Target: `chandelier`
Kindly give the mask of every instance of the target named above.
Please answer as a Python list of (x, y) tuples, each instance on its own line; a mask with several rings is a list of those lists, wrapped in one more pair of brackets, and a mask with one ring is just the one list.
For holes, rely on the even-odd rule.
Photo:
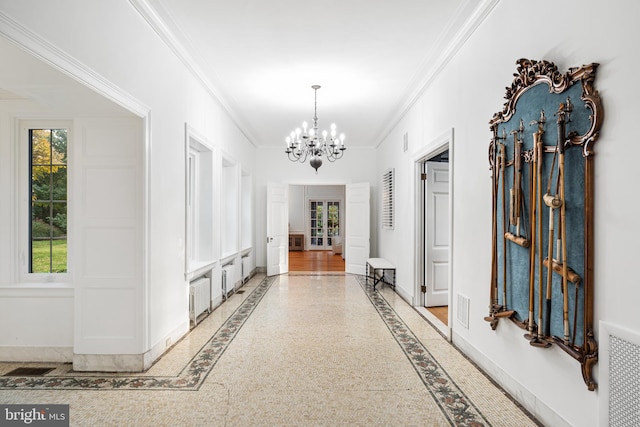
[(321, 135), (318, 129), (317, 104), (317, 91), (322, 86), (313, 84), (312, 88), (315, 92), (315, 96), (313, 126), (308, 129), (308, 125), (305, 120), (302, 124), (302, 129), (298, 128), (290, 133), (286, 138), (286, 151), (290, 161), (304, 163), (309, 156), (310, 158), (309, 164), (317, 171), (322, 164), (322, 156), (326, 156), (327, 160), (331, 162), (341, 158), (346, 148), (344, 145), (345, 134), (341, 134), (336, 138), (336, 125), (331, 123), (330, 132), (323, 130)]

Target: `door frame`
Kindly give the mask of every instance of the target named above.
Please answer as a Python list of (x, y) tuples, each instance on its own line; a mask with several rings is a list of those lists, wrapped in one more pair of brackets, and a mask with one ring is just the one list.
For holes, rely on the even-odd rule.
[[(453, 296), (454, 292), (453, 281), (453, 247), (454, 241), (453, 236), (454, 224), (453, 220), (454, 210), (453, 174), (454, 170), (454, 129), (450, 128), (413, 154), (412, 159), (414, 167), (414, 177), (412, 181), (414, 188), (414, 258), (414, 291), (413, 306), (422, 308), (421, 312), (425, 312), (435, 326), (451, 341), (453, 317)], [(424, 199), (421, 176), (423, 163), (449, 149), (449, 224), (448, 283), (449, 292), (448, 299), (448, 321), (446, 326), (424, 308), (424, 295), (421, 291), (421, 284), (424, 283), (425, 233), (424, 220), (425, 222)]]
[[(267, 207), (266, 240), (266, 272), (267, 276), (273, 276), (288, 273), (289, 269), (288, 238), (288, 231), (286, 225), (288, 222), (288, 209), (289, 203), (288, 198), (289, 184), (270, 182), (267, 185), (267, 192), (266, 203)], [(271, 192), (272, 189), (281, 189), (283, 193), (286, 207), (285, 212), (286, 218), (278, 218), (285, 222), (277, 227), (277, 231), (284, 229), (283, 233), (287, 233), (287, 236), (275, 233), (271, 226), (274, 212), (271, 203), (272, 199)], [(274, 248), (279, 250), (277, 258), (270, 258), (270, 253), (272, 253)], [(272, 267), (276, 264), (269, 261), (278, 261), (277, 267)], [(274, 245), (273, 243), (274, 237), (276, 240)], [(282, 254), (283, 247), (285, 248)]]
[[(345, 274), (347, 274), (347, 266), (346, 262), (348, 257), (346, 244), (347, 230), (346, 216), (348, 200), (347, 194), (347, 187), (350, 185), (354, 185), (354, 183), (340, 180), (333, 182), (323, 182), (325, 181), (315, 182), (300, 181), (293, 179), (295, 180), (284, 180), (270, 181), (275, 184), (287, 186), (287, 188), (292, 185), (305, 185), (312, 186), (335, 185), (345, 186), (345, 195), (344, 199), (334, 199), (341, 202), (341, 210), (340, 219), (341, 223), (340, 230), (340, 234), (342, 238), (345, 263)], [(371, 204), (369, 205), (369, 229), (368, 233), (369, 237), (369, 254), (371, 249), (371, 240), (378, 237), (373, 233), (372, 233), (371, 220), (373, 214), (371, 211)], [(268, 242), (265, 242), (265, 251), (266, 264), (268, 265), (269, 261), (268, 256)], [(368, 180), (360, 183), (361, 184), (367, 183), (371, 190), (371, 184)], [(305, 203), (308, 203), (309, 199), (305, 197)], [(266, 199), (265, 202), (269, 210), (268, 202)], [(305, 223), (308, 223), (308, 218), (305, 218)], [(269, 226), (265, 227), (265, 235), (268, 227)], [(288, 269), (288, 258), (287, 260), (287, 271)], [(364, 274), (364, 265), (363, 268), (362, 274)], [(288, 211), (287, 213), (287, 223), (288, 221)], [(368, 197), (372, 197), (370, 193)], [(305, 247), (307, 247), (306, 242), (305, 243)]]

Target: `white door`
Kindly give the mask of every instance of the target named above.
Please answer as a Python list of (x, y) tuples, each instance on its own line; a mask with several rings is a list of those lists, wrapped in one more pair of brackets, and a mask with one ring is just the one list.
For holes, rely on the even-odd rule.
[(346, 184), (346, 202), (345, 217), (346, 217), (344, 249), (345, 255), (345, 271), (349, 273), (363, 275), (366, 273), (366, 262), (369, 257), (370, 242), (369, 238), (370, 228), (370, 194), (369, 183)]
[(288, 185), (268, 183), (267, 192), (267, 275), (271, 276), (289, 272), (288, 271)]
[(449, 251), (449, 167), (448, 163), (432, 162), (425, 162), (426, 168), (425, 212), (425, 284), (426, 289), (425, 298), (425, 306), (430, 307), (448, 305), (449, 280), (449, 265), (448, 261)]

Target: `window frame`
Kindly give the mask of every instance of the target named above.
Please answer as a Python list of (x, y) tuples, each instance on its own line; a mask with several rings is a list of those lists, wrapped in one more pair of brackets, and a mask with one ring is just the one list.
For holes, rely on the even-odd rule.
[[(308, 198), (306, 207), (308, 216), (306, 226), (309, 238), (306, 246), (312, 250), (326, 250), (332, 247), (333, 240), (334, 236), (340, 238), (342, 233), (342, 223), (343, 219), (342, 214), (344, 203), (342, 199), (318, 197), (311, 198)], [(318, 219), (312, 217), (312, 206), (313, 202), (322, 206), (322, 226), (323, 234), (321, 237), (312, 235), (313, 231), (312, 221)], [(329, 235), (329, 208), (330, 204), (336, 204), (338, 207), (338, 234)], [(321, 238), (323, 241), (323, 245), (313, 244), (313, 238)]]
[(189, 125), (185, 123), (185, 238), (184, 242), (185, 274), (185, 279), (190, 280), (210, 271), (215, 264), (218, 256), (218, 250), (213, 243), (217, 241), (217, 233), (213, 223), (217, 221), (214, 206), (214, 190), (217, 184), (215, 180), (217, 159), (215, 146), (197, 132)]
[[(17, 277), (20, 282), (45, 283), (52, 282), (64, 282), (70, 279), (72, 270), (73, 234), (73, 181), (74, 177), (73, 168), (73, 124), (72, 120), (53, 119), (49, 120), (18, 120), (19, 130), (17, 134), (18, 156), (18, 188), (15, 223), (17, 231), (17, 251), (19, 258), (17, 265)], [(67, 160), (66, 164), (67, 174), (66, 204), (67, 210), (67, 256), (65, 272), (29, 272), (31, 244), (31, 198), (30, 194), (32, 182), (31, 177), (31, 131), (39, 129), (67, 129)]]

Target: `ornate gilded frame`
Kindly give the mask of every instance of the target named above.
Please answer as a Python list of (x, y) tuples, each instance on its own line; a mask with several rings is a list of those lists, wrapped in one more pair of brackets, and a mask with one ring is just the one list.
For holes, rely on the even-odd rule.
[[(490, 291), (490, 312), (486, 319), (495, 331), (500, 318), (510, 318), (519, 326), (530, 331), (525, 336), (534, 347), (546, 348), (554, 344), (580, 363), (584, 381), (590, 391), (598, 387), (593, 378), (592, 369), (598, 358), (598, 347), (593, 334), (594, 246), (594, 149), (604, 118), (604, 111), (598, 91), (593, 88), (598, 63), (572, 68), (562, 74), (553, 62), (519, 59), (511, 86), (506, 88), (505, 105), (489, 122), (492, 137), (489, 147), (489, 162), (492, 175), (492, 231), (492, 273)], [(568, 341), (566, 332), (562, 338), (550, 332), (547, 336), (541, 333), (541, 328), (529, 319), (534, 319), (536, 310), (531, 313), (532, 301), (536, 295), (536, 289), (528, 288), (529, 316), (526, 320), (511, 307), (514, 296), (509, 299), (507, 291), (523, 288), (523, 283), (514, 283), (517, 275), (529, 277), (530, 283), (539, 282), (537, 293), (540, 303), (537, 310), (540, 321), (551, 324), (551, 313), (544, 322), (543, 299), (542, 250), (544, 239), (541, 232), (544, 218), (542, 204), (533, 200), (542, 200), (540, 186), (535, 191), (534, 186), (543, 181), (543, 174), (533, 172), (536, 163), (531, 164), (534, 153), (535, 137), (531, 143), (531, 150), (527, 150), (522, 117), (518, 128), (514, 123), (517, 107), (524, 110), (525, 105), (518, 105), (532, 88), (547, 85), (549, 97), (567, 92), (578, 83), (581, 87), (580, 98), (586, 110), (583, 131), (564, 130), (566, 125), (571, 125), (572, 104), (570, 98), (558, 105), (557, 116), (558, 144), (543, 143), (545, 116), (543, 109), (538, 120), (529, 124), (537, 123), (540, 130), (540, 172), (547, 164), (548, 189), (553, 181), (566, 181), (566, 173), (554, 170), (557, 153), (570, 149), (575, 158), (575, 149), (580, 148), (584, 165), (569, 171), (580, 175), (568, 177), (583, 187), (584, 195), (570, 195), (583, 212), (579, 217), (585, 228), (579, 242), (570, 242), (576, 247), (582, 246), (584, 251), (580, 262), (581, 282), (575, 282), (573, 338)], [(540, 238), (537, 246), (527, 249), (525, 237), (520, 237), (518, 251), (521, 260), (528, 256), (531, 261), (528, 266), (513, 263), (508, 256), (513, 241), (507, 241), (506, 236), (512, 228), (506, 223), (506, 212), (514, 209), (512, 204), (507, 211), (505, 195), (508, 174), (515, 177), (529, 176), (529, 238), (534, 242), (536, 232)], [(547, 217), (547, 227), (553, 229), (556, 219), (552, 212)], [(526, 185), (521, 197), (523, 201), (514, 203), (526, 210)], [(567, 269), (562, 273), (554, 266), (553, 271), (562, 277), (563, 284), (567, 284)], [(582, 328), (581, 343), (575, 344), (575, 328)], [(566, 261), (559, 266), (568, 265), (566, 245), (562, 251), (558, 249), (558, 260), (561, 253)], [(545, 260), (547, 267), (556, 261), (550, 250)], [(567, 325), (567, 297), (564, 299), (564, 321)], [(508, 126), (513, 137), (513, 145), (509, 146), (507, 131)], [(522, 185), (514, 179), (510, 192)], [(510, 161), (505, 153), (512, 147), (513, 155)], [(500, 301), (500, 286), (504, 287), (504, 295)], [(524, 168), (525, 174), (516, 171), (520, 166)], [(517, 145), (524, 148), (520, 154), (516, 149)], [(565, 197), (564, 204), (568, 205), (569, 197)], [(568, 294), (566, 285), (561, 293)], [(562, 243), (567, 244), (566, 232)], [(537, 106), (527, 105), (529, 111)], [(519, 232), (521, 219), (517, 218)], [(523, 218), (524, 229), (528, 226)], [(523, 301), (516, 301), (522, 306)], [(579, 312), (583, 315), (578, 319)]]

